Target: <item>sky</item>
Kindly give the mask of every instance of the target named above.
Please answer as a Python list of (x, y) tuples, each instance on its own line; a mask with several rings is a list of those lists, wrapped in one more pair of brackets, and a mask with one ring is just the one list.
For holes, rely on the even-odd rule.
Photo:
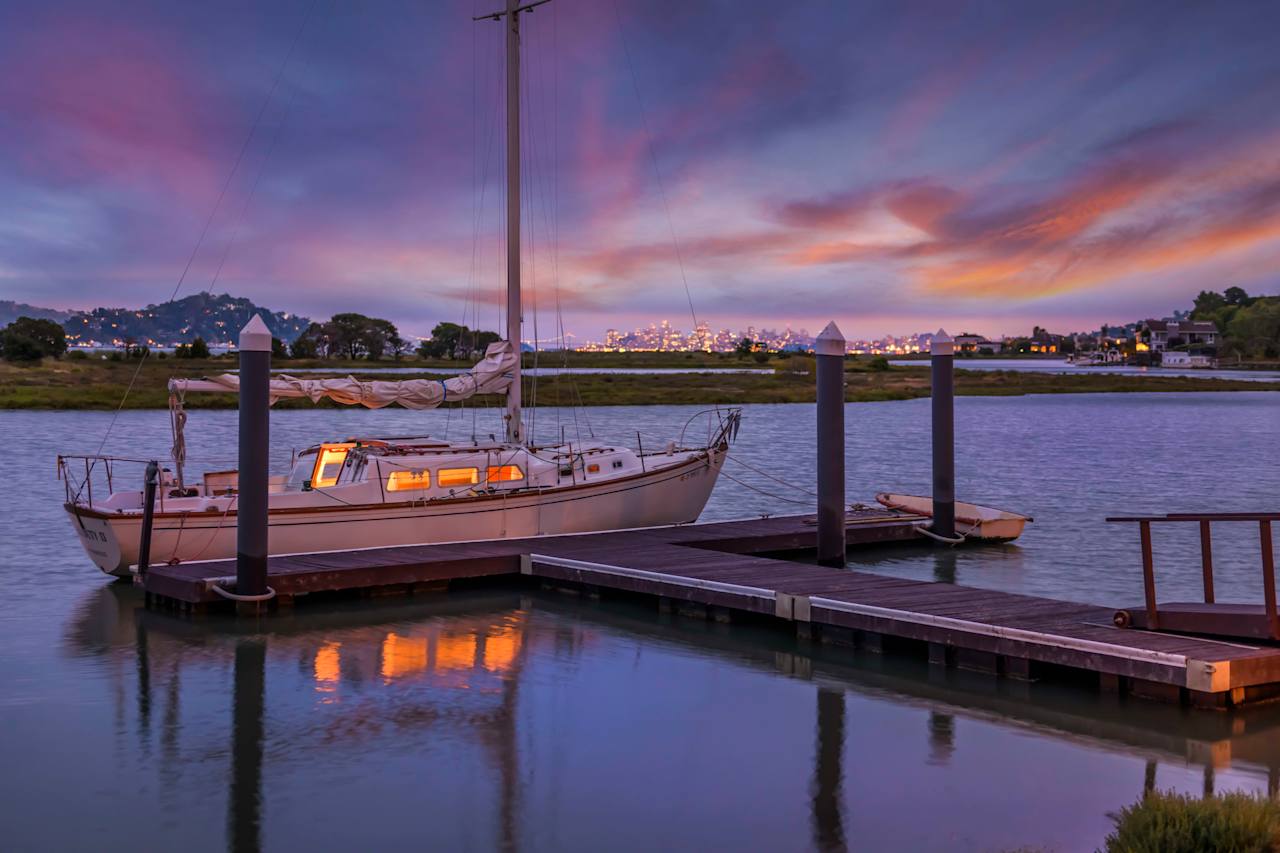
[[(1039, 325), (1066, 332), (1172, 313), (1205, 288), (1280, 293), (1280, 4), (1240, 2), (755, 2), (751, 0), (555, 0), (522, 17), (525, 338), (553, 339), (561, 328), (583, 340), (665, 318), (678, 326), (820, 328), (834, 318), (850, 339), (934, 329), (1009, 335)], [(404, 332), (423, 335), (441, 320), (501, 329), (503, 283), (503, 25), (473, 19), (502, 0), (180, 2), (8, 1), (0, 5), (0, 298), (59, 308), (136, 307), (208, 289), (316, 318), (351, 310), (392, 319)]]

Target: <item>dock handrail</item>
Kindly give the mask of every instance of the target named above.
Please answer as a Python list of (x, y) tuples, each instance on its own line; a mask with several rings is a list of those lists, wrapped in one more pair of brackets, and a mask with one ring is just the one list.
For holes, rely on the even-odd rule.
[(1118, 516), (1105, 518), (1108, 523), (1138, 523), (1142, 550), (1145, 603), (1148, 625), (1153, 630), (1159, 630), (1159, 614), (1156, 598), (1151, 525), (1157, 523), (1195, 523), (1199, 525), (1204, 604), (1215, 604), (1211, 525), (1215, 522), (1257, 522), (1259, 533), (1265, 613), (1271, 639), (1280, 640), (1280, 617), (1277, 612), (1272, 522), (1280, 520), (1280, 512), (1231, 512), (1227, 513), (1171, 513), (1161, 516)]

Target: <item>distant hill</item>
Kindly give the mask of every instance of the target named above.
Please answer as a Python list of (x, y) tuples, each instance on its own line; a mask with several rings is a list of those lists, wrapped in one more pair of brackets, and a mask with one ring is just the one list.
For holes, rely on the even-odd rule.
[(24, 316), (39, 319), (48, 319), (63, 323), (72, 317), (75, 312), (34, 306), (7, 300), (0, 300), (0, 327), (6, 326), (18, 318)]
[(188, 342), (199, 336), (211, 345), (235, 342), (239, 331), (256, 314), (260, 314), (274, 336), (289, 344), (309, 326), (311, 319), (284, 312), (276, 312), (256, 305), (248, 299), (203, 292), (180, 299), (139, 309), (99, 308), (89, 312), (79, 312), (62, 321), (71, 345), (118, 346), (128, 342), (153, 346), (164, 346)]

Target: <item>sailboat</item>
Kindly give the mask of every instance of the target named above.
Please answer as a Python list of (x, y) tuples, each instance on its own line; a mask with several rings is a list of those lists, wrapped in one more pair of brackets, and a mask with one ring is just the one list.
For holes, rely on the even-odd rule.
[[(506, 29), (507, 339), (490, 345), (472, 371), (445, 380), (361, 381), (354, 378), (314, 379), (280, 376), (270, 380), (270, 399), (303, 398), (376, 408), (397, 404), (410, 409), (428, 409), (482, 394), (505, 395), (505, 436), (462, 443), (428, 437), (353, 436), (318, 443), (296, 454), (289, 473), (269, 479), (268, 548), (273, 555), (431, 543), (551, 535), (693, 522), (705, 507), (740, 425), (740, 409), (710, 411), (704, 445), (686, 446), (682, 438), (657, 448), (615, 446), (593, 440), (539, 445), (527, 438), (521, 397), (521, 253), (519, 47), (519, 16), (548, 0), (523, 4), (508, 0), (505, 10), (484, 17), (502, 21)], [(238, 471), (209, 471), (192, 481), (185, 470), (186, 394), (238, 392), (238, 376), (226, 374), (204, 379), (170, 379), (169, 386), (173, 441), (171, 465), (162, 469), (149, 548), (150, 561), (174, 563), (235, 557)], [(119, 465), (142, 460), (97, 456), (59, 456), (58, 469), (66, 484), (65, 508), (88, 556), (105, 573), (126, 578), (137, 570), (143, 527), (145, 490), (120, 482)], [(257, 317), (244, 332), (261, 335), (268, 331)], [(106, 478), (107, 492), (92, 489), (95, 476)]]

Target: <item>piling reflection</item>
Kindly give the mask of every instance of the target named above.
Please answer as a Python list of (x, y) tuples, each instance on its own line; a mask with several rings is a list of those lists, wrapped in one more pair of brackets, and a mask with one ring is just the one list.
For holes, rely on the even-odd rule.
[(261, 847), (263, 745), (264, 741), (264, 711), (267, 644), (261, 639), (239, 640), (235, 646), (232, 710), (232, 745), (227, 827), (228, 849), (234, 853), (257, 853)]
[(812, 819), (814, 847), (822, 851), (846, 851), (842, 795), (845, 701), (843, 690), (820, 688), (817, 692), (816, 753), (812, 789)]
[(955, 750), (955, 715), (930, 710), (928, 718), (929, 763), (936, 765), (946, 765), (950, 760)]

